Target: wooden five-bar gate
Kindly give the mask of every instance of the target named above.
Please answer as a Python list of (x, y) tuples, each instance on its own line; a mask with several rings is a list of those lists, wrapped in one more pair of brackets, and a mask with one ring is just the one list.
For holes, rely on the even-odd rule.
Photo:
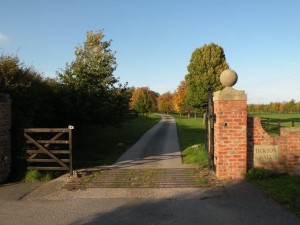
[(64, 170), (69, 171), (71, 176), (73, 172), (72, 159), (72, 131), (74, 128), (72, 125), (67, 128), (32, 128), (24, 129), (24, 136), (26, 139), (25, 145), (25, 149), (27, 154), (27, 170)]

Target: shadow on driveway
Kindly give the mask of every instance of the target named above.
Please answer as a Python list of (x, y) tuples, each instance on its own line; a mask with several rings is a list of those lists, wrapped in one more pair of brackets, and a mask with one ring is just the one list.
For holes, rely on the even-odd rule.
[(175, 198), (159, 199), (146, 199), (139, 203), (127, 201), (128, 203), (108, 212), (97, 213), (92, 217), (82, 219), (70, 224), (90, 225), (99, 224), (126, 224), (130, 225), (137, 224), (187, 224), (216, 225), (220, 224), (225, 225), (284, 225), (300, 225), (300, 219), (293, 214), (288, 212), (272, 200), (267, 198), (251, 184), (247, 182), (231, 183), (226, 185), (225, 190), (221, 195), (197, 195), (197, 193), (178, 196)]

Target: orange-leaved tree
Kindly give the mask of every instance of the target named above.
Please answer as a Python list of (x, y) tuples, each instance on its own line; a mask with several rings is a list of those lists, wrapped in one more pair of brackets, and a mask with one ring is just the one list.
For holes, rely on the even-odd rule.
[(187, 93), (186, 81), (181, 81), (177, 89), (173, 95), (173, 100), (174, 110), (179, 113), (180, 113), (180, 117), (183, 111), (184, 112), (188, 111), (188, 106), (185, 102), (186, 97)]
[(134, 90), (131, 98), (129, 106), (131, 110), (134, 110), (138, 112), (139, 113), (146, 114), (157, 111), (157, 100), (158, 94), (149, 89), (149, 87), (139, 87)]
[(167, 113), (167, 114), (173, 111), (174, 111), (173, 100), (173, 95), (169, 92), (167, 92), (159, 96), (157, 101), (158, 105), (158, 108), (159, 112)]

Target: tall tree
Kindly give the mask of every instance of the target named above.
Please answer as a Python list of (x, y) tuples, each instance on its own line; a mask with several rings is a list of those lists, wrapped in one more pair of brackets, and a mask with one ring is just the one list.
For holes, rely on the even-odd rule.
[(188, 106), (186, 104), (186, 100), (187, 90), (186, 83), (185, 81), (181, 81), (175, 92), (173, 96), (173, 100), (174, 110), (179, 113), (182, 114), (182, 112), (188, 111)]
[(95, 92), (99, 93), (103, 92), (108, 89), (113, 88), (111, 87), (119, 81), (112, 75), (117, 66), (115, 57), (115, 53), (110, 49), (111, 41), (103, 41), (104, 37), (103, 30), (99, 31), (93, 32), (91, 31), (86, 33), (86, 40), (83, 45), (84, 46), (80, 45), (75, 48), (75, 60), (71, 64), (67, 64), (65, 69), (63, 73), (59, 73), (58, 75), (62, 83), (66, 84), (74, 89), (79, 90), (84, 90), (88, 92)]
[(140, 88), (136, 88), (133, 93), (130, 102), (130, 109), (132, 109), (138, 112), (139, 113), (146, 114), (150, 112), (153, 112), (157, 110), (157, 94), (149, 89), (148, 87), (138, 87)]
[(224, 70), (229, 68), (228, 64), (227, 64), (223, 48), (213, 43), (211, 43), (200, 48), (195, 49), (191, 57), (190, 62), (187, 68), (188, 69), (188, 73), (185, 77), (188, 92), (186, 97), (186, 101), (188, 105), (192, 107), (197, 111), (199, 111), (201, 105), (207, 101), (207, 93), (208, 85), (210, 85), (213, 91), (221, 90), (221, 84), (219, 80), (219, 76)]
[(158, 103), (158, 109), (160, 112), (167, 113), (167, 114), (173, 111), (174, 111), (173, 100), (173, 95), (169, 92), (167, 92), (159, 96), (157, 101)]
[[(101, 124), (110, 123), (117, 123), (120, 118), (120, 114), (127, 110), (128, 103), (129, 99), (126, 95), (126, 85), (118, 84), (118, 79), (114, 77), (113, 73), (117, 67), (115, 53), (110, 49), (111, 41), (104, 41), (104, 37), (103, 30), (93, 32), (87, 32), (86, 36), (86, 40), (83, 45), (80, 45), (75, 48), (75, 59), (71, 64), (67, 64), (65, 70), (57, 74), (62, 84), (67, 86), (72, 94), (74, 109), (69, 111), (78, 122), (96, 122)], [(122, 107), (126, 104), (126, 108)]]
[(300, 113), (300, 102), (298, 102), (297, 101), (296, 106), (297, 113)]

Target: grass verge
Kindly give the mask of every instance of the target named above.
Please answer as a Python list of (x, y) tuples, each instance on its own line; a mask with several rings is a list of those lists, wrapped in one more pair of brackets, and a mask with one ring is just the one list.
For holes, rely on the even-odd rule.
[(288, 209), (289, 209), (296, 213), (296, 215), (300, 216), (300, 176), (292, 176), (285, 174), (279, 174), (268, 170), (262, 169), (251, 169), (247, 175), (247, 179), (256, 185), (261, 189), (269, 196), (281, 204)]
[(30, 170), (32, 171), (27, 171), (23, 180), (23, 181), (27, 183), (40, 182), (46, 182), (58, 177), (58, 176), (62, 175), (62, 172), (56, 171), (46, 171)]
[(108, 126), (106, 127), (99, 125), (90, 126), (82, 128), (82, 129), (75, 140), (74, 157), (73, 156), (74, 163), (74, 167), (77, 168), (106, 165), (112, 164), (133, 144), (148, 130), (153, 126), (161, 119), (158, 115), (151, 114), (147, 116), (140, 116), (136, 118), (131, 119), (125, 122), (119, 127)]
[(205, 129), (203, 123), (203, 118), (192, 118), (176, 115), (172, 115), (175, 117), (177, 126), (179, 142), (183, 157), (183, 161), (188, 164), (193, 163), (200, 167), (206, 167), (208, 164), (207, 159), (207, 155), (205, 151)]

